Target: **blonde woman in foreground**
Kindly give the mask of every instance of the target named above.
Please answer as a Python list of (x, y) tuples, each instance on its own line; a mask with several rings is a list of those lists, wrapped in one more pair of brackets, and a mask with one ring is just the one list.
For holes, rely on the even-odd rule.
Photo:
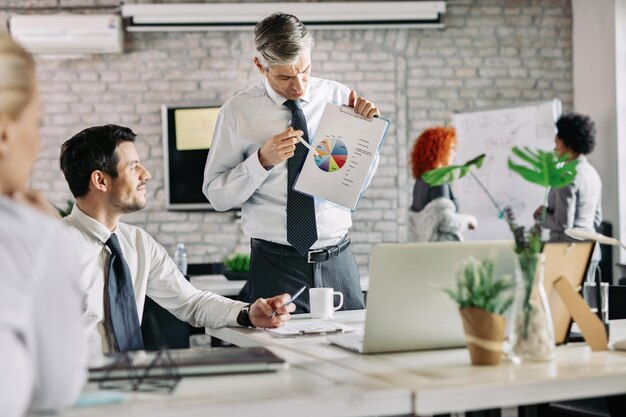
[(33, 57), (6, 35), (0, 33), (0, 415), (5, 416), (21, 416), (30, 410), (36, 412), (55, 410), (70, 405), (77, 399), (86, 377), (86, 350), (81, 317), (78, 266), (74, 260), (71, 242), (63, 225), (40, 194), (26, 188), (30, 172), (40, 147), (39, 131), (40, 101), (35, 76), (35, 65)]

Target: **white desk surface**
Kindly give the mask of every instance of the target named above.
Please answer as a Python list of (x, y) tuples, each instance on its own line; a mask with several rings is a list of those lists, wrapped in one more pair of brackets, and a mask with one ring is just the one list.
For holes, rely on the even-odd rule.
[[(437, 414), (525, 405), (554, 401), (626, 393), (626, 352), (611, 351), (593, 353), (586, 344), (580, 343), (558, 347), (555, 360), (545, 363), (527, 363), (520, 365), (505, 362), (498, 366), (488, 367), (471, 366), (467, 349), (458, 349), (373, 355), (358, 355), (329, 344), (325, 336), (278, 338), (266, 332), (253, 329), (225, 328), (221, 329), (207, 329), (207, 333), (237, 345), (281, 347), (281, 351), (294, 351), (319, 361), (333, 364), (343, 372), (347, 370), (361, 373), (364, 377), (377, 379), (401, 388), (409, 388), (414, 394), (413, 414), (422, 415)], [(363, 329), (364, 311), (337, 312), (333, 320)], [(612, 339), (626, 336), (626, 321), (611, 323)], [(305, 319), (296, 315), (295, 320)]]
[(324, 365), (293, 365), (288, 370), (271, 373), (249, 374), (183, 378), (172, 394), (162, 393), (126, 393), (123, 403), (70, 409), (57, 414), (62, 416), (87, 417), (108, 417), (113, 416), (136, 417), (182, 416), (189, 417), (221, 416), (240, 417), (298, 415), (314, 417), (329, 416), (406, 415), (412, 408), (410, 390), (391, 387), (383, 382), (365, 378), (358, 374), (331, 372)]
[[(191, 276), (190, 281), (195, 287), (201, 290), (207, 290), (220, 295), (228, 297), (233, 297), (238, 295), (245, 282), (244, 280), (238, 281), (233, 281), (227, 280), (223, 275), (219, 274), (217, 275), (209, 275)], [(362, 291), (368, 291), (369, 281), (368, 277), (362, 277), (360, 279)]]
[[(393, 416), (410, 414), (414, 408), (411, 390), (377, 378), (364, 376), (361, 372), (338, 366), (330, 361), (322, 361), (306, 352), (284, 346), (270, 346), (271, 350), (288, 360), (289, 369), (273, 373), (247, 374), (183, 378), (172, 394), (156, 393), (127, 393), (122, 403), (67, 410), (59, 415), (78, 417), (107, 417), (115, 415), (129, 417), (190, 416), (219, 416), (242, 417), (295, 415), (308, 417), (357, 416)], [(236, 335), (235, 329), (221, 329)], [(269, 337), (269, 332), (259, 332)]]

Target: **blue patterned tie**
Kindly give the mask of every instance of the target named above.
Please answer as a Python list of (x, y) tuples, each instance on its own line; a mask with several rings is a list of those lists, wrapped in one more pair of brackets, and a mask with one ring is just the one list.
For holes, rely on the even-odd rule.
[(107, 290), (108, 300), (108, 324), (115, 337), (114, 349), (121, 352), (143, 350), (144, 346), (138, 316), (131, 275), (124, 257), (116, 234), (112, 234), (105, 244), (111, 251), (108, 268)]
[[(300, 253), (304, 255), (309, 249), (318, 239), (315, 212), (315, 206), (313, 197), (298, 192), (293, 189), (294, 182), (304, 163), (308, 150), (303, 144), (297, 142), (294, 156), (288, 159), (287, 208), (287, 241)], [(299, 100), (289, 100), (283, 103), (292, 113), (292, 122), (291, 124), (294, 129), (303, 131), (303, 139), (309, 143), (306, 119), (300, 105)]]

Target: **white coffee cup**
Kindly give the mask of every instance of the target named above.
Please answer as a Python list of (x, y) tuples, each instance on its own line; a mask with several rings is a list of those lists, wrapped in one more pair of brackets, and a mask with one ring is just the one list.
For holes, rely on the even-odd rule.
[[(342, 293), (331, 288), (310, 288), (309, 291), (311, 317), (317, 319), (324, 319), (331, 318), (334, 312), (342, 307), (344, 299)], [(336, 294), (339, 298), (339, 304), (335, 306), (334, 301), (334, 297)]]

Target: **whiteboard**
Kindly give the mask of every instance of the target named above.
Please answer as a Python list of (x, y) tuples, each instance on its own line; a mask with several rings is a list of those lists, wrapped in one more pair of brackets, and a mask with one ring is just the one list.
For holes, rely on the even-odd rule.
[[(527, 182), (517, 174), (509, 170), (507, 163), (513, 146), (536, 148), (547, 150), (553, 149), (556, 130), (555, 123), (561, 113), (561, 103), (559, 99), (554, 100), (495, 109), (454, 114), (452, 121), (457, 133), (457, 162), (461, 164), (484, 152), (486, 156), (482, 169), (471, 169), (491, 193), (501, 207), (512, 206), (518, 224), (532, 225), (534, 210), (544, 202), (544, 188)], [(499, 219), (496, 209), (470, 174), (453, 184), (453, 190), (459, 201), (461, 212), (477, 216), (479, 228), (463, 236), (471, 240), (513, 239), (505, 220)]]

